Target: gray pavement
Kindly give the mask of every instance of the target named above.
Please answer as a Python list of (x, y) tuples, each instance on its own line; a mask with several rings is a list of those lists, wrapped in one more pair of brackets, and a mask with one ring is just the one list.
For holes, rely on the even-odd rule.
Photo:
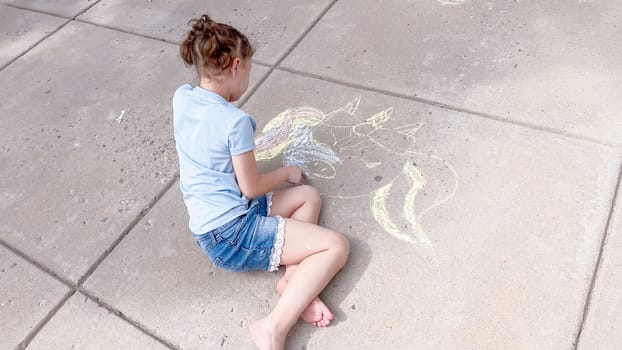
[[(215, 268), (193, 242), (178, 187), (177, 162), (172, 135), (171, 95), (177, 86), (194, 80), (194, 71), (183, 66), (176, 47), (189, 19), (205, 12), (246, 32), (257, 47), (250, 89), (238, 104), (258, 120), (258, 143), (278, 145), (258, 154), (262, 170), (290, 161), (301, 161), (324, 198), (322, 224), (344, 232), (352, 242), (351, 259), (322, 295), (335, 312), (337, 322), (323, 330), (299, 322), (286, 344), (294, 349), (622, 349), (622, 211), (620, 181), (622, 166), (622, 30), (622, 5), (614, 1), (512, 1), (439, 0), (374, 2), (355, 0), (300, 2), (113, 0), (18, 1), (0, 0), (0, 218), (0, 349), (252, 349), (247, 326), (272, 308), (278, 299), (273, 287), (282, 273), (231, 273)], [(289, 122), (301, 127), (313, 141), (305, 142), (286, 132)], [(271, 129), (286, 137), (271, 140)]]

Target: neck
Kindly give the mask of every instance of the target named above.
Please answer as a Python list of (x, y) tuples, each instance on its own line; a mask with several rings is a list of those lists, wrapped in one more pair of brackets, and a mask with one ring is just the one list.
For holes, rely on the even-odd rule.
[(222, 97), (227, 101), (231, 102), (232, 95), (226, 85), (221, 82), (211, 79), (202, 78), (200, 82), (199, 86), (204, 89), (216, 93)]

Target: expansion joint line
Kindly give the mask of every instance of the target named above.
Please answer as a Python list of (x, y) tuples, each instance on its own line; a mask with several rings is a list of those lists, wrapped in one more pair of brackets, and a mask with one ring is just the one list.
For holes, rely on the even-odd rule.
[(73, 20), (70, 20), (72, 19), (68, 20), (57, 28), (46, 35), (15, 57), (7, 62), (7, 63), (0, 67), (0, 72), (2, 71), (13, 63), (15, 62), (28, 53), (43, 42), (44, 41), (56, 33), (63, 28), (69, 23)]
[(66, 19), (65, 23), (64, 23), (54, 30), (44, 36), (39, 40), (25, 50), (21, 53), (2, 66), (0, 67), (0, 71), (4, 70), (7, 67), (25, 55), (40, 44), (56, 33), (78, 17), (90, 9), (102, 0), (97, 0), (84, 9), (74, 16), (70, 18), (46, 12), (23, 7), (17, 6), (13, 4), (3, 4), (1, 5), (12, 7), (21, 10), (44, 14), (55, 17)]
[(139, 213), (127, 226), (115, 240), (100, 256), (79, 279), (77, 284), (59, 275), (52, 270), (23, 252), (12, 246), (0, 238), (0, 244), (21, 258), (69, 288), (69, 290), (53, 308), (48, 313), (44, 318), (40, 320), (26, 336), (23, 341), (18, 344), (15, 350), (21, 350), (26, 349), (31, 342), (41, 330), (56, 314), (69, 299), (77, 292), (82, 294), (110, 312), (114, 314), (141, 332), (170, 349), (175, 350), (180, 350), (178, 347), (152, 333), (152, 332), (138, 322), (127, 317), (122, 312), (107, 304), (83, 288), (83, 284), (134, 228), (138, 223), (158, 202), (171, 188), (178, 181), (178, 174), (175, 174), (167, 183)]
[(330, 77), (286, 67), (274, 66), (274, 69), (286, 72), (303, 77), (324, 81), (351, 88), (376, 93), (383, 95), (421, 103), (442, 109), (463, 113), (468, 115), (496, 121), (513, 125), (532, 130), (536, 130), (560, 136), (566, 138), (618, 149), (622, 148), (622, 144), (615, 144), (610, 142), (602, 141), (596, 138), (569, 132), (560, 131), (551, 127), (537, 125), (510, 119), (484, 112), (472, 110), (462, 107), (451, 105), (441, 102), (406, 94), (368, 86), (362, 84), (350, 82)]
[(259, 88), (272, 73), (283, 62), (308, 34), (335, 4), (339, 0), (332, 0), (322, 11), (285, 52), (279, 57), (274, 65), (269, 65), (269, 70), (251, 90), (240, 100), (238, 104), (240, 108), (244, 106), (248, 100), (252, 97)]
[(22, 350), (26, 349), (26, 348), (39, 332), (68, 300), (75, 294), (76, 290), (72, 289), (65, 293), (65, 294), (61, 299), (47, 314), (44, 318), (37, 323), (22, 342), (17, 345), (16, 350)]
[(574, 350), (578, 350), (581, 337), (586, 321), (590, 311), (592, 297), (598, 273), (602, 262), (604, 249), (606, 244), (609, 232), (612, 228), (612, 219), (616, 209), (622, 208), (622, 204), (617, 202), (619, 199), (617, 195), (619, 193), (622, 180), (622, 164), (620, 164), (619, 169), (617, 182), (615, 187), (607, 220), (605, 226), (604, 232), (602, 235), (598, 254), (594, 268), (583, 310), (581, 320), (577, 330), (577, 335), (574, 344)]
[(161, 191), (152, 198), (152, 199), (138, 214), (127, 226), (117, 238), (100, 256), (83, 275), (79, 279), (77, 285), (78, 287), (82, 287), (84, 283), (90, 276), (112, 252), (121, 242), (138, 223), (157, 203), (162, 198), (166, 192), (168, 192), (173, 185), (178, 179), (178, 174), (175, 174), (167, 183)]

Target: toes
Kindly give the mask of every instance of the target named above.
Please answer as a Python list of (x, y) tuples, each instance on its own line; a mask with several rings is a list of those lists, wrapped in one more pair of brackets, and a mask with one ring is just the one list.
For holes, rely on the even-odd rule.
[(317, 327), (325, 327), (329, 325), (330, 324), (330, 320), (325, 318), (322, 318), (322, 319), (314, 323)]

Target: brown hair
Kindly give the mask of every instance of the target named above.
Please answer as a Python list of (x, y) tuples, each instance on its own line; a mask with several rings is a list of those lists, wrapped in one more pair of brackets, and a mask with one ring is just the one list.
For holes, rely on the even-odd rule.
[(194, 65), (200, 77), (205, 76), (210, 78), (221, 75), (232, 63), (234, 59), (239, 57), (243, 59), (252, 57), (254, 49), (245, 35), (241, 33), (236, 29), (229, 25), (213, 21), (208, 15), (202, 15), (200, 18), (191, 20), (187, 23), (192, 27), (185, 38), (180, 47), (180, 54), (185, 64), (189, 66)]

